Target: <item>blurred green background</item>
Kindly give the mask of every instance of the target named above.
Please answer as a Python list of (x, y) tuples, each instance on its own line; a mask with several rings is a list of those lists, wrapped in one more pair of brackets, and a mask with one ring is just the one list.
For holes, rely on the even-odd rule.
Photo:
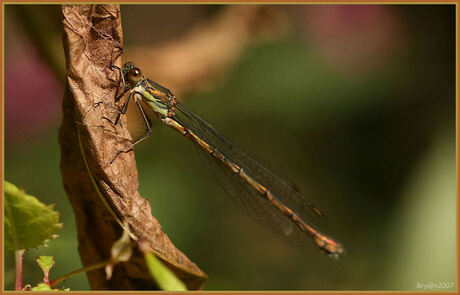
[[(135, 152), (138, 166), (141, 195), (149, 198), (153, 213), (176, 246), (210, 276), (204, 290), (421, 290), (419, 284), (434, 282), (454, 283), (452, 290), (456, 289), (456, 230), (455, 23), (455, 5), (278, 5), (269, 7), (284, 14), (290, 30), (283, 37), (248, 47), (223, 81), (203, 92), (185, 93), (185, 104), (239, 144), (294, 181), (310, 200), (325, 212), (330, 224), (327, 233), (341, 241), (348, 253), (335, 262), (313, 246), (303, 249), (292, 247), (248, 218), (225, 194), (196, 154), (191, 143), (158, 123), (153, 126), (153, 138), (138, 145)], [(61, 15), (59, 5), (4, 5), (5, 55), (4, 71), (5, 141), (5, 178), (46, 203), (55, 203), (64, 224), (58, 239), (50, 242), (48, 247), (28, 251), (25, 258), (24, 283), (36, 284), (42, 278), (34, 259), (38, 255), (54, 255), (57, 260), (50, 277), (57, 277), (80, 267), (73, 212), (63, 189), (59, 168), (60, 153), (57, 138), (61, 117), (61, 102), (64, 86)], [(227, 7), (219, 5), (122, 5), (125, 58), (129, 58), (130, 47), (141, 45), (155, 47), (162, 42), (182, 35), (193, 25), (217, 14)], [(13, 254), (8, 251), (5, 255), (5, 289), (14, 288)], [(62, 284), (74, 290), (89, 290), (86, 275), (80, 275)], [(140, 66), (150, 63), (146, 60), (134, 60)], [(157, 81), (167, 87), (169, 81)]]

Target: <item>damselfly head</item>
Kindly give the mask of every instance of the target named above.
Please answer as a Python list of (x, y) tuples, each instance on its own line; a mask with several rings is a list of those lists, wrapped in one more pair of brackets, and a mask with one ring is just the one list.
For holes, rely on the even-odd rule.
[(135, 63), (130, 62), (126, 62), (123, 67), (123, 74), (128, 83), (135, 84), (137, 83), (143, 78), (142, 71), (133, 64)]

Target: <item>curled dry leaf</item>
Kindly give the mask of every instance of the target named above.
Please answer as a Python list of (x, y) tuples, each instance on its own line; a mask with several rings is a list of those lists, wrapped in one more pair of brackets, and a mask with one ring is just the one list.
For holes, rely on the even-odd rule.
[[(133, 238), (146, 239), (153, 252), (192, 290), (201, 289), (207, 276), (180, 251), (176, 248), (162, 231), (159, 223), (151, 214), (150, 206), (147, 200), (141, 197), (138, 191), (138, 181), (136, 165), (133, 152), (122, 153), (113, 164), (108, 164), (119, 149), (123, 148), (129, 143), (130, 137), (126, 127), (126, 120), (123, 116), (117, 125), (112, 124), (118, 114), (114, 111), (116, 94), (118, 83), (118, 72), (110, 69), (111, 63), (121, 67), (119, 47), (122, 43), (121, 17), (119, 5), (63, 5), (64, 44), (67, 66), (66, 87), (63, 104), (63, 120), (60, 129), (59, 141), (61, 150), (61, 171), (66, 192), (74, 210), (78, 229), (79, 250), (82, 262), (85, 266), (109, 259), (111, 246), (121, 234), (121, 227), (116, 221), (127, 220)], [(137, 251), (130, 260), (116, 266), (111, 280), (106, 281), (103, 269), (87, 273), (92, 289), (132, 290), (153, 289), (154, 285), (149, 275), (141, 254)]]

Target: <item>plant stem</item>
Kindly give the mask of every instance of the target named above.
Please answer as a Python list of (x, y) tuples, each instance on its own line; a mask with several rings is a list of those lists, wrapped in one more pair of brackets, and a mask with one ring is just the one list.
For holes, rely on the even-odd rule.
[(16, 273), (15, 282), (15, 290), (18, 291), (22, 291), (22, 285), (23, 265), (23, 259), (25, 251), (24, 249), (20, 250), (15, 250), (15, 275)]
[(50, 283), (50, 287), (53, 287), (58, 284), (70, 278), (83, 272), (86, 272), (104, 267), (106, 265), (110, 262), (110, 259), (97, 263), (86, 267), (84, 267), (82, 268), (64, 275), (58, 278), (51, 281)]

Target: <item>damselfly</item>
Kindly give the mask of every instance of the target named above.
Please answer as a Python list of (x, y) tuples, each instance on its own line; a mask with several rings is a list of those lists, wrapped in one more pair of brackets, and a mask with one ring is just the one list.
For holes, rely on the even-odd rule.
[(132, 63), (127, 61), (122, 69), (112, 66), (120, 71), (120, 77), (124, 87), (123, 92), (117, 99), (123, 97), (126, 92), (130, 91), (127, 101), (120, 112), (121, 115), (126, 113), (130, 99), (133, 98), (141, 114), (146, 126), (147, 132), (141, 137), (125, 148), (119, 151), (111, 162), (115, 160), (120, 154), (131, 150), (134, 145), (149, 136), (151, 132), (149, 121), (144, 108), (150, 108), (161, 122), (191, 140), (195, 145), (199, 153), (213, 169), (213, 174), (220, 174), (218, 178), (221, 185), (240, 207), (260, 223), (296, 242), (302, 243), (311, 238), (321, 250), (335, 258), (344, 252), (344, 248), (335, 240), (319, 232), (316, 226), (326, 221), (323, 213), (294, 188), (289, 182), (271, 172), (256, 161), (240, 148), (221, 135), (209, 124), (177, 101), (175, 96), (166, 88), (143, 76), (141, 70)]

